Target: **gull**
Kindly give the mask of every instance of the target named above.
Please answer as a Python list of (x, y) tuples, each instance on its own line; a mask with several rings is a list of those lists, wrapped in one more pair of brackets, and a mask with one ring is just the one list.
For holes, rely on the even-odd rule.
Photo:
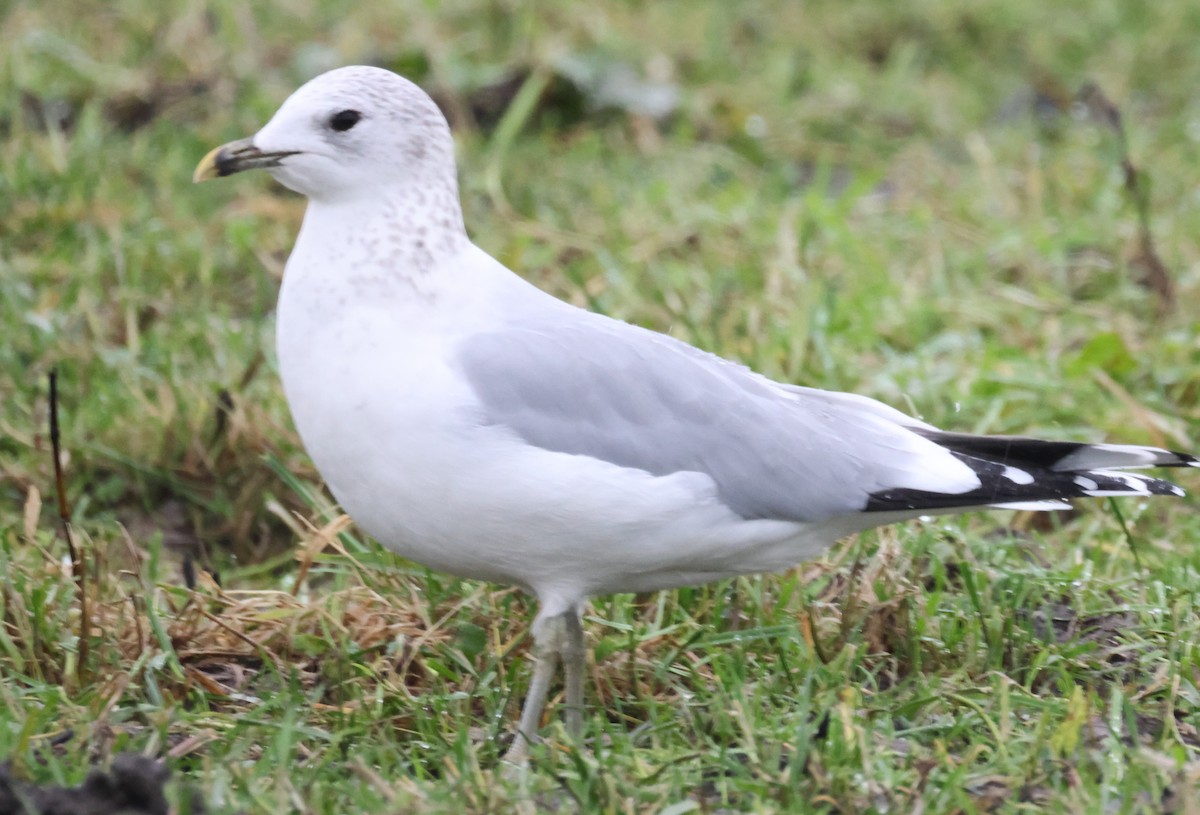
[(577, 741), (583, 732), (585, 641), (580, 617), (589, 596), (666, 589), (748, 574), (783, 570), (819, 554), (844, 536), (917, 516), (988, 508), (1063, 509), (1071, 497), (1184, 495), (1176, 485), (1127, 470), (1151, 467), (1200, 466), (1194, 456), (1152, 447), (945, 432), (872, 399), (777, 382), (668, 336), (576, 307), (537, 289), (471, 242), (464, 228), (451, 132), (437, 105), (415, 84), (384, 69), (352, 65), (320, 75), (295, 91), (256, 135), (215, 148), (196, 166), (196, 182), (260, 167), (309, 202), (285, 270), (277, 309), (276, 348), (285, 395), (303, 444), (338, 502), (362, 528), (389, 549), (438, 571), (523, 588), (540, 604), (532, 626), (535, 667), (507, 760), (521, 764), (536, 736), (559, 661), (564, 669), (566, 733)]

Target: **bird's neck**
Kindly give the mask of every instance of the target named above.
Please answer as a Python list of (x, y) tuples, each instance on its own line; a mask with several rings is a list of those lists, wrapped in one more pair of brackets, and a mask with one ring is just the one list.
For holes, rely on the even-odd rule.
[(310, 200), (287, 270), (287, 275), (335, 277), (354, 288), (370, 287), (383, 296), (389, 293), (410, 295), (414, 288), (418, 293), (430, 290), (437, 269), (468, 246), (456, 184), (412, 184), (371, 195), (332, 201)]

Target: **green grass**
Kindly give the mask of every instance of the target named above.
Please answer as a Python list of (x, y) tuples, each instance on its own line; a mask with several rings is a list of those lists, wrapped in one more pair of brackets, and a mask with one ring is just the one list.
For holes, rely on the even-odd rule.
[[(0, 751), (24, 778), (72, 784), (120, 749), (162, 755), (221, 812), (499, 812), (562, 808), (602, 812), (1184, 812), (1200, 807), (1200, 518), (1194, 500), (1091, 504), (1068, 516), (979, 515), (873, 532), (791, 572), (653, 595), (596, 598), (585, 622), (594, 661), (585, 751), (572, 749), (553, 724), (527, 778), (505, 781), (495, 768), (526, 683), (530, 601), (514, 591), (457, 580), (396, 559), (348, 529), (322, 550), (310, 530), (334, 517), (290, 424), (273, 366), (271, 310), (304, 203), (261, 176), (193, 187), (190, 169), (211, 146), (253, 132), (296, 85), (328, 66), (368, 60), (399, 69), (458, 105), (519, 67), (552, 72), (571, 59), (607, 76), (623, 65), (678, 89), (679, 109), (659, 126), (567, 99), (457, 134), (466, 220), (476, 242), (543, 287), (573, 302), (670, 333), (784, 380), (869, 394), (955, 430), (1153, 443), (1196, 450), (1200, 405), (1200, 196), (1199, 6), (1190, 0), (1053, 4), (1034, 2), (541, 4), (511, 2), (208, 4), (130, 0), (66, 4), (16, 1), (0, 12), (0, 499)], [(78, 539), (91, 567), (89, 653), (80, 663), (79, 609), (58, 527), (47, 427), (46, 376), (59, 369), (67, 484)], [(1118, 138), (1071, 99), (1090, 80), (1120, 107), (1158, 255), (1175, 282), (1173, 304), (1140, 283), (1138, 207), (1122, 178)], [(202, 543), (223, 581), (183, 589), (178, 550)], [(294, 551), (313, 553), (302, 582)]]

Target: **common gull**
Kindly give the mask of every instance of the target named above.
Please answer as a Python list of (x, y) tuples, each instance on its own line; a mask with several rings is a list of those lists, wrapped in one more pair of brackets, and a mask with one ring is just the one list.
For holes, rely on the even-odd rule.
[(536, 735), (558, 661), (565, 667), (565, 725), (574, 739), (582, 732), (585, 654), (581, 612), (589, 595), (663, 589), (790, 567), (854, 532), (923, 515), (991, 507), (1051, 510), (1078, 496), (1183, 495), (1172, 483), (1127, 471), (1147, 467), (1198, 466), (1194, 456), (1151, 447), (947, 433), (869, 398), (779, 383), (667, 336), (566, 304), (528, 283), (471, 242), (463, 226), (451, 132), (439, 108), (416, 84), (381, 68), (348, 66), (319, 76), (295, 91), (257, 135), (216, 148), (196, 168), (197, 181), (260, 167), (309, 200), (303, 223), (286, 267), (277, 312), (277, 353), (286, 397), (302, 441), (337, 500), (362, 528), (395, 552), (439, 571), (521, 587), (539, 600), (532, 628), (536, 665), (508, 759), (521, 762)]

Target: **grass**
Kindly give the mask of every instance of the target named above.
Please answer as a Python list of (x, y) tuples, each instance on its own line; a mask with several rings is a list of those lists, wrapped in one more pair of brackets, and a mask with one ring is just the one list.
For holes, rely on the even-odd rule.
[[(63, 4), (17, 1), (0, 14), (0, 321), (0, 751), (25, 778), (71, 784), (121, 749), (162, 755), (221, 812), (479, 812), (550, 809), (614, 812), (1195, 812), (1199, 806), (1200, 519), (1194, 500), (1089, 504), (1066, 516), (980, 515), (872, 532), (788, 573), (652, 595), (596, 598), (585, 623), (594, 654), (585, 752), (552, 735), (524, 780), (503, 780), (495, 769), (525, 684), (529, 600), (510, 590), (437, 575), (387, 554), (336, 519), (290, 425), (271, 358), (273, 301), (304, 204), (261, 177), (193, 188), (190, 168), (214, 144), (254, 132), (289, 91), (319, 70), (348, 62), (377, 61), (413, 76), (459, 111), (486, 103), (504, 77), (547, 82), (547, 102), (504, 108), (458, 128), (466, 218), (476, 242), (559, 297), (672, 334), (786, 380), (870, 394), (951, 429), (1195, 447), (1200, 408), (1200, 243), (1200, 108), (1197, 4), (982, 2), (550, 5), (495, 2), (356, 4), (295, 0), (277, 5), (130, 1)], [(82, 657), (77, 600), (58, 523), (47, 429), (46, 377), (58, 368), (67, 483), (94, 619)], [(657, 124), (631, 111), (648, 91), (629, 85), (633, 101), (596, 111), (561, 79), (582, 66), (602, 78), (633, 74), (676, 89), (677, 109)], [(1115, 131), (1073, 99), (1091, 81), (1120, 108), (1141, 193), (1127, 188)], [(183, 588), (180, 551), (200, 551), (222, 580)], [(1166, 296), (1147, 284), (1143, 225), (1174, 287)]]

